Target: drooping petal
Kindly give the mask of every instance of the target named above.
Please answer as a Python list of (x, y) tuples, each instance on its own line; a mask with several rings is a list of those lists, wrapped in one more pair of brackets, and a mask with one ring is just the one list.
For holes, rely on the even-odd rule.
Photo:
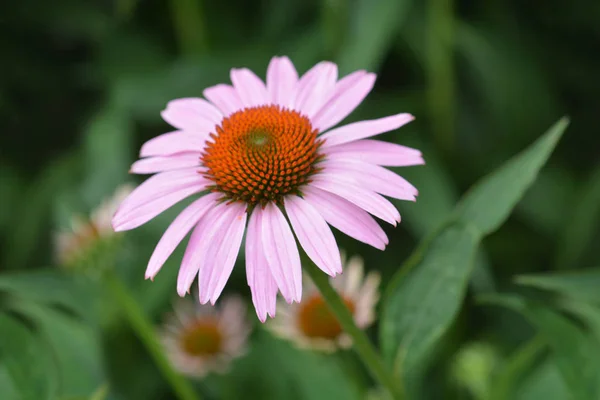
[(358, 71), (346, 76), (337, 83), (330, 98), (321, 106), (319, 110), (311, 120), (313, 122), (313, 126), (321, 132), (323, 132), (340, 122), (354, 110), (363, 100), (373, 87), (376, 78), (375, 74)]
[(188, 133), (179, 131), (163, 134), (147, 141), (141, 148), (139, 157), (164, 156), (182, 152), (201, 152), (204, 148), (208, 135)]
[(337, 195), (348, 200), (371, 214), (395, 226), (400, 220), (400, 215), (397, 209), (386, 199), (378, 194), (342, 177), (332, 178), (321, 174), (314, 177), (311, 185)]
[(228, 228), (219, 223), (222, 218), (227, 217), (228, 210), (225, 203), (220, 203), (206, 213), (200, 220), (194, 229), (191, 236), (182, 261), (177, 280), (177, 291), (179, 295), (183, 297), (188, 292), (191, 285), (205, 258), (208, 247), (212, 245), (214, 237), (221, 231)]
[(341, 144), (346, 143), (373, 136), (386, 132), (394, 130), (414, 120), (414, 118), (411, 114), (403, 113), (378, 119), (355, 122), (332, 130), (320, 136), (324, 141), (322, 147), (326, 148)]
[(200, 198), (192, 203), (176, 217), (167, 229), (158, 243), (150, 259), (145, 275), (147, 279), (152, 279), (156, 274), (181, 241), (198, 222), (207, 211), (216, 205), (221, 194), (215, 193), (211, 193)]
[(199, 299), (201, 304), (205, 304), (209, 301), (214, 305), (221, 293), (233, 269), (241, 244), (247, 220), (246, 204), (237, 202), (227, 205), (228, 211), (223, 218), (216, 222), (224, 227), (224, 229), (219, 230), (208, 249), (206, 256), (201, 265), (199, 272)]
[(384, 231), (374, 219), (366, 212), (357, 206), (343, 198), (336, 195), (309, 185), (303, 188), (303, 196), (305, 200), (315, 207), (327, 222), (342, 232), (355, 239), (368, 244), (383, 251), (388, 243), (388, 239)]
[(266, 83), (267, 89), (271, 103), (279, 105), (283, 107), (290, 107), (294, 98), (298, 81), (298, 74), (294, 66), (288, 57), (273, 57), (268, 67)]
[(285, 199), (285, 209), (297, 238), (306, 253), (318, 267), (330, 276), (334, 276), (342, 271), (342, 267), (339, 249), (332, 232), (324, 218), (321, 215), (310, 203), (299, 197), (295, 196), (287, 196)]
[(131, 193), (120, 205), (112, 220), (113, 227), (118, 230), (132, 229), (131, 225), (139, 226), (152, 218), (182, 199), (192, 194), (205, 189), (208, 185), (209, 181), (198, 173), (196, 169), (184, 169), (182, 170), (170, 171), (157, 174), (149, 178), (134, 190)]
[(394, 166), (399, 167), (425, 164), (420, 151), (415, 149), (393, 143), (366, 139), (327, 147), (323, 144), (322, 149), (323, 153), (327, 155), (327, 158), (334, 158), (353, 159), (383, 166)]
[(343, 174), (345, 176), (350, 177), (362, 186), (371, 190), (387, 196), (403, 200), (415, 201), (419, 191), (405, 179), (391, 171), (383, 167), (356, 160), (338, 159), (330, 159), (320, 163), (324, 169), (321, 175), (333, 177)]
[(219, 125), (223, 117), (222, 113), (213, 105), (204, 99), (198, 98), (181, 98), (169, 102), (166, 109), (161, 112), (161, 115), (166, 122), (176, 128), (190, 132), (200, 132), (209, 133), (214, 132), (215, 125)]
[(310, 118), (316, 113), (335, 88), (337, 77), (337, 66), (330, 62), (321, 62), (305, 73), (300, 80), (298, 84), (298, 90), (294, 104), (294, 108)]
[(246, 237), (245, 253), (246, 257), (246, 273), (249, 286), (251, 290), (253, 303), (258, 317), (261, 322), (265, 322), (268, 315), (274, 318), (276, 309), (277, 285), (270, 272), (261, 242), (261, 230), (260, 219), (257, 212), (253, 212), (249, 219)]
[(261, 232), (261, 236), (265, 257), (272, 275), (276, 282), (282, 294), (288, 303), (295, 301), (300, 303), (302, 291), (301, 267), (299, 254), (293, 234), (283, 214), (275, 204), (269, 203), (262, 211), (258, 206), (253, 212), (259, 212), (257, 216), (260, 220)]
[(200, 161), (201, 153), (197, 152), (188, 152), (186, 153), (180, 153), (167, 156), (158, 156), (141, 159), (132, 164), (130, 169), (130, 173), (143, 174), (152, 174), (167, 171), (200, 166)]
[(243, 109), (243, 105), (236, 91), (232, 86), (224, 84), (219, 84), (208, 88), (203, 91), (203, 95), (222, 112), (224, 116), (228, 116), (237, 111)]
[(231, 69), (231, 80), (236, 91), (242, 103), (246, 107), (250, 107), (267, 104), (268, 98), (267, 90), (261, 79), (256, 76), (253, 72), (246, 68), (239, 69)]

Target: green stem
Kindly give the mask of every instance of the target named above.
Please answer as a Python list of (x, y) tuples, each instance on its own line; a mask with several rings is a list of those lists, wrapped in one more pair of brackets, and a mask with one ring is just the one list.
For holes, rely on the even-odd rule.
[(162, 347), (155, 335), (154, 327), (123, 283), (111, 270), (106, 273), (105, 281), (115, 299), (116, 299), (134, 331), (152, 357), (156, 365), (165, 379), (170, 385), (179, 400), (200, 400), (200, 397), (185, 378), (174, 370), (165, 355)]
[(353, 347), (374, 378), (382, 385), (387, 388), (395, 399), (404, 399), (404, 394), (400, 379), (395, 378), (387, 369), (379, 355), (365, 333), (355, 325), (353, 317), (351, 313), (336, 290), (332, 287), (327, 276), (315, 265), (310, 261), (304, 262), (304, 269), (310, 277), (321, 294), (331, 311), (336, 317), (344, 331), (353, 339)]
[(429, 0), (427, 7), (427, 25), (426, 39), (428, 88), (428, 100), (433, 134), (438, 147), (443, 151), (451, 155), (454, 146), (455, 136), (455, 129), (454, 106), (455, 102), (454, 67), (454, 0)]
[(184, 55), (193, 56), (197, 56), (208, 50), (208, 42), (206, 32), (206, 26), (204, 22), (202, 7), (202, 2), (198, 0), (170, 0), (172, 19), (180, 50)]

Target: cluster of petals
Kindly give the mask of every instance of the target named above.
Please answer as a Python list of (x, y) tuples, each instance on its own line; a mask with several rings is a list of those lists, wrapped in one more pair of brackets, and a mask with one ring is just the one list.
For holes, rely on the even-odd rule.
[[(112, 222), (116, 231), (133, 229), (149, 221), (175, 204), (192, 195), (202, 194), (182, 211), (165, 231), (149, 261), (145, 277), (152, 279), (185, 236), (192, 231), (180, 268), (177, 283), (177, 293), (184, 297), (197, 277), (199, 284), (199, 299), (202, 304), (215, 302), (220, 295), (232, 271), (245, 235), (245, 254), (247, 278), (258, 317), (262, 321), (276, 313), (276, 299), (278, 291), (288, 303), (301, 301), (302, 277), (300, 257), (296, 239), (310, 259), (328, 275), (333, 276), (342, 272), (340, 253), (330, 226), (362, 242), (383, 250), (388, 243), (388, 238), (373, 216), (395, 226), (400, 220), (400, 213), (385, 196), (413, 202), (418, 194), (416, 188), (400, 176), (386, 168), (424, 164), (420, 151), (399, 145), (371, 139), (375, 135), (394, 130), (413, 120), (412, 115), (404, 113), (335, 127), (355, 109), (373, 88), (376, 75), (360, 70), (338, 79), (337, 66), (330, 62), (320, 62), (300, 77), (288, 57), (274, 57), (267, 68), (266, 83), (246, 68), (231, 70), (231, 85), (221, 84), (203, 90), (204, 98), (184, 98), (169, 102), (161, 117), (177, 130), (151, 139), (142, 146), (139, 160), (132, 165), (131, 173), (155, 174), (141, 184), (121, 205)], [(237, 112), (266, 105), (274, 105), (295, 111), (308, 118), (320, 141), (318, 171), (295, 193), (286, 195), (280, 203), (271, 202), (254, 206), (240, 201), (231, 201), (213, 187), (213, 182), (203, 174), (207, 170), (201, 159), (205, 148), (224, 119)]]

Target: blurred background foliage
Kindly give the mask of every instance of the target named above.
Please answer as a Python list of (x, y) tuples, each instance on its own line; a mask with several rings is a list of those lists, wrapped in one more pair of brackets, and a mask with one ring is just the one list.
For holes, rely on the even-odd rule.
[[(598, 399), (600, 339), (600, 139), (597, 116), (600, 109), (600, 2), (592, 1), (558, 2), (412, 0), (170, 0), (52, 1), (25, 0), (2, 4), (0, 15), (0, 230), (0, 392), (2, 399), (105, 399), (167, 399), (173, 396), (148, 355), (124, 322), (115, 301), (96, 283), (60, 271), (54, 259), (52, 234), (68, 226), (73, 213), (87, 214), (122, 183), (140, 181), (126, 173), (142, 142), (169, 129), (158, 113), (171, 98), (200, 96), (204, 87), (227, 81), (230, 67), (248, 66), (262, 76), (272, 55), (289, 55), (301, 73), (323, 58), (336, 61), (342, 74), (362, 68), (378, 73), (376, 88), (350, 119), (375, 118), (398, 112), (412, 112), (418, 120), (402, 130), (384, 135), (385, 139), (421, 149), (428, 165), (399, 170), (421, 190), (417, 204), (398, 203), (404, 221), (397, 229), (386, 228), (391, 246), (383, 253), (339, 235), (338, 243), (350, 253), (364, 256), (367, 268), (380, 270), (388, 283), (421, 240), (446, 222), (460, 196), (475, 182), (534, 141), (563, 115), (570, 115), (571, 124), (549, 161), (503, 226), (482, 241), (468, 285), (455, 294), (457, 308), (409, 385), (413, 398), (534, 399)], [(259, 329), (253, 335), (251, 352), (226, 376), (210, 376), (196, 386), (206, 398), (364, 398), (372, 382), (351, 352), (329, 356), (303, 352)], [(153, 283), (143, 280), (144, 267), (162, 231), (183, 206), (179, 205), (142, 228), (127, 234), (114, 265), (147, 313), (156, 323), (171, 306), (181, 249), (173, 255)], [(237, 268), (226, 290), (248, 295), (243, 268)], [(369, 333), (377, 342), (377, 325)]]

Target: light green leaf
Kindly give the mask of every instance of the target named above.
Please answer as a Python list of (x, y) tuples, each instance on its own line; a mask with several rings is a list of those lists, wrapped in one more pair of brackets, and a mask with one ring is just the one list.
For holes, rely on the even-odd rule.
[(21, 301), (12, 305), (11, 309), (20, 313), (34, 324), (40, 336), (48, 343), (57, 366), (57, 373), (59, 377), (59, 391), (62, 397), (88, 396), (94, 392), (105, 379), (102, 369), (102, 359), (99, 339), (92, 328), (73, 318), (51, 308), (41, 306), (34, 303)]
[(600, 268), (592, 268), (583, 270), (566, 273), (541, 274), (531, 275), (523, 275), (516, 278), (516, 282), (519, 284), (557, 292), (567, 297), (600, 304)]
[(483, 297), (482, 302), (506, 307), (523, 315), (538, 331), (540, 335), (548, 344), (553, 352), (556, 363), (573, 398), (577, 400), (595, 399), (599, 393), (597, 383), (600, 378), (600, 347), (598, 343), (578, 326), (560, 314), (547, 308), (538, 305), (532, 304), (517, 296), (509, 296), (496, 295)]
[(345, 74), (358, 69), (366, 69), (372, 71), (377, 71), (387, 51), (405, 20), (412, 1), (408, 0), (361, 0), (352, 8), (354, 12), (351, 17), (350, 28), (339, 54), (338, 61), (340, 68), (340, 73)]
[(409, 372), (418, 367), (430, 353), (433, 347), (449, 327), (459, 310), (473, 265), (473, 261), (480, 238), (479, 232), (471, 227), (460, 223), (452, 223), (444, 227), (419, 249), (401, 270), (401, 274), (394, 279), (389, 288), (385, 306), (381, 320), (381, 341), (384, 353), (397, 370)]
[(18, 393), (18, 400), (45, 400), (55, 399), (58, 380), (55, 369), (52, 365), (50, 354), (42, 341), (38, 338), (21, 322), (15, 318), (4, 314), (0, 314), (0, 370), (1, 380), (6, 381), (10, 378), (10, 383), (5, 385), (10, 389)]
[(489, 234), (498, 228), (508, 217), (514, 207), (535, 179), (538, 172), (547, 160), (569, 123), (567, 118), (563, 118), (556, 123), (540, 138), (525, 150), (511, 159), (471, 188), (458, 205), (456, 211), (456, 218), (471, 223), (485, 234)]

